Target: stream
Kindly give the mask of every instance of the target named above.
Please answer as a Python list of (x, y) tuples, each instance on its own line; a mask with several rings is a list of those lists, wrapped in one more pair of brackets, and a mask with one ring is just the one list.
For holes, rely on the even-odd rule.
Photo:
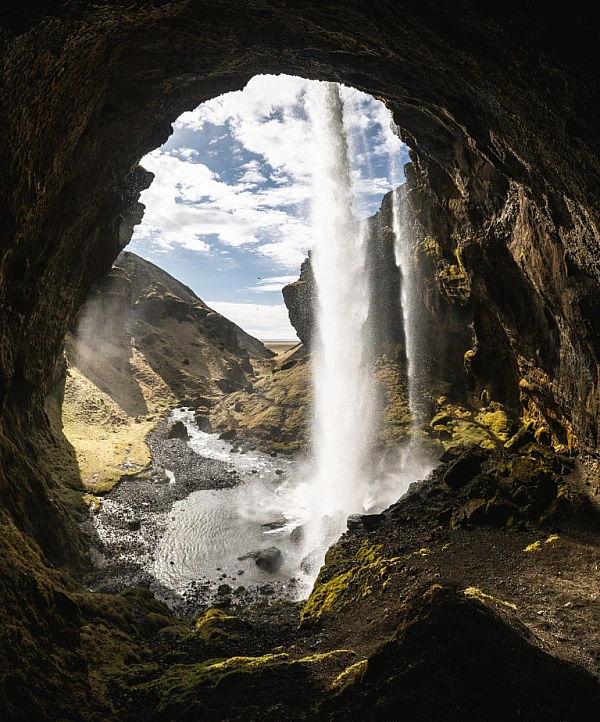
[[(180, 420), (185, 424), (190, 441), (166, 438), (166, 424), (159, 428), (148, 438), (154, 462), (150, 473), (124, 478), (103, 500), (102, 506), (84, 525), (92, 541), (94, 566), (86, 583), (92, 591), (117, 592), (128, 586), (147, 586), (177, 611), (214, 603), (246, 603), (274, 598), (297, 600), (308, 596), (315, 576), (302, 570), (304, 556), (298, 491), (304, 486), (304, 464), (289, 457), (274, 457), (258, 451), (240, 452), (236, 444), (198, 430), (192, 411), (181, 407), (170, 414), (167, 424)], [(272, 548), (273, 562), (270, 569), (260, 568), (259, 552)]]

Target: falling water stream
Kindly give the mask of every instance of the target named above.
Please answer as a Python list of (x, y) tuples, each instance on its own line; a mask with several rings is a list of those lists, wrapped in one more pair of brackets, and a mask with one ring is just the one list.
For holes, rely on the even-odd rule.
[(350, 513), (363, 511), (367, 488), (365, 463), (370, 444), (373, 418), (373, 392), (370, 379), (371, 334), (369, 328), (369, 275), (367, 271), (366, 224), (358, 221), (353, 212), (354, 190), (346, 127), (344, 123), (344, 105), (339, 86), (334, 83), (318, 83), (311, 88), (307, 101), (316, 141), (314, 170), (313, 245), (312, 263), (317, 290), (316, 330), (313, 355), (314, 417), (313, 443), (315, 469), (306, 490), (309, 494), (307, 543), (316, 565), (320, 566), (327, 548), (345, 530), (347, 517)]
[(411, 417), (410, 439), (414, 439), (415, 432), (422, 420), (422, 411), (421, 394), (418, 387), (417, 372), (419, 362), (418, 341), (417, 294), (415, 264), (412, 255), (411, 238), (407, 221), (403, 190), (401, 186), (393, 191), (392, 203), (393, 227), (395, 239), (394, 248), (395, 258), (401, 277), (401, 303), (405, 343), (405, 349), (407, 368), (407, 386), (409, 409)]

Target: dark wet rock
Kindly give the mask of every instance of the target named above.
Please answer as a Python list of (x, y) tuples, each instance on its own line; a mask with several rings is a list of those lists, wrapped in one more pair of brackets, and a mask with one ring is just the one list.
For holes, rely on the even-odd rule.
[(363, 526), (366, 531), (372, 531), (379, 527), (385, 520), (385, 516), (382, 512), (377, 514), (367, 514), (361, 515), (361, 521)]
[(468, 453), (479, 450), (477, 446), (473, 444), (469, 445), (462, 444), (458, 444), (452, 446), (445, 450), (439, 457), (439, 461), (444, 464), (451, 462)]
[(213, 606), (220, 608), (228, 608), (232, 606), (232, 599), (229, 597), (217, 597), (213, 602)]
[(290, 533), (289, 537), (293, 544), (301, 544), (305, 537), (305, 526), (301, 525), (294, 528)]
[(269, 573), (274, 573), (278, 571), (283, 564), (284, 558), (281, 550), (274, 546), (264, 549), (251, 552), (239, 558), (240, 562), (247, 559), (254, 559), (256, 566), (260, 569)]
[(234, 439), (237, 435), (237, 433), (235, 429), (230, 429), (221, 433), (218, 438), (221, 440), (224, 440), (229, 441)]
[(353, 514), (348, 517), (347, 522), (347, 529), (352, 531), (353, 530), (362, 529), (362, 520), (360, 514)]
[(228, 584), (220, 584), (217, 589), (217, 593), (222, 596), (225, 596), (230, 594), (232, 590), (231, 591), (231, 586)]
[(305, 556), (301, 561), (300, 568), (305, 574), (312, 575), (316, 573), (322, 563), (322, 557), (317, 551), (313, 551)]
[(454, 490), (459, 489), (467, 485), (480, 472), (485, 456), (480, 450), (474, 448), (462, 452), (448, 466), (443, 476), (443, 480), (447, 486)]
[(465, 523), (478, 524), (482, 524), (486, 522), (486, 514), (488, 501), (484, 498), (473, 498), (461, 507), (455, 518), (456, 523), (460, 524)]
[(172, 439), (179, 439), (185, 441), (189, 441), (189, 434), (185, 425), (181, 420), (177, 420), (171, 424), (167, 427), (167, 438)]
[(138, 531), (141, 527), (141, 520), (137, 519), (133, 519), (135, 520), (130, 520), (127, 524), (129, 530), (132, 531)]
[(209, 418), (206, 415), (197, 413), (194, 418), (195, 422), (199, 429), (201, 431), (205, 433), (212, 433), (213, 431), (212, 425)]
[(347, 520), (347, 529), (351, 531), (354, 530), (363, 529), (367, 531), (372, 531), (379, 527), (386, 519), (386, 515), (382, 513), (378, 514), (354, 514), (349, 516)]
[(288, 519), (282, 518), (261, 524), (261, 528), (268, 530), (273, 530), (280, 529), (286, 525)]

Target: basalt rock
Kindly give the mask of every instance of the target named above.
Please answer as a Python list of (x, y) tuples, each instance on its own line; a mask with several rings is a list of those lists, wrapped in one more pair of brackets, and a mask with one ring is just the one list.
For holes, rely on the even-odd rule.
[[(380, 209), (376, 214), (365, 221), (366, 225), (365, 239), (367, 244), (368, 272), (372, 290), (369, 313), (372, 319), (374, 345), (380, 348), (385, 344), (404, 346), (404, 335), (402, 309), (399, 302), (401, 291), (401, 281), (400, 272), (396, 264), (394, 250), (395, 237), (392, 230), (393, 222), (392, 193), (385, 196)], [(308, 256), (302, 263), (298, 280), (284, 287), (282, 292), (291, 323), (302, 342), (309, 347), (315, 331), (315, 313), (317, 293), (310, 251)]]
[(184, 441), (189, 441), (189, 435), (187, 429), (185, 425), (182, 421), (178, 420), (168, 426), (166, 430), (167, 438), (172, 439), (180, 439)]
[(257, 567), (263, 571), (271, 574), (277, 572), (282, 566), (284, 559), (282, 552), (276, 547), (270, 547), (265, 549), (251, 552), (239, 558), (240, 562), (247, 559), (253, 559)]

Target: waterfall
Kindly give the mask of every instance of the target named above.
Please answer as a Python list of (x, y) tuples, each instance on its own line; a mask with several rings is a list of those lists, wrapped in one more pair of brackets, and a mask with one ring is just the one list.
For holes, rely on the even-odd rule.
[(366, 269), (367, 257), (365, 224), (358, 221), (352, 211), (354, 195), (346, 129), (344, 125), (344, 103), (337, 83), (315, 83), (307, 94), (307, 107), (313, 123), (316, 146), (313, 169), (315, 189), (313, 212), (314, 243), (312, 261), (317, 290), (317, 307), (313, 357), (313, 379), (315, 398), (313, 443), (315, 463), (314, 479), (310, 486), (311, 524), (309, 548), (318, 551), (316, 563), (320, 565), (327, 547), (345, 530), (347, 515), (363, 510), (367, 488), (365, 464), (373, 426), (373, 401), (370, 366), (371, 336), (369, 329), (369, 275)]
[(415, 433), (423, 419), (422, 393), (418, 383), (419, 359), (419, 341), (418, 298), (417, 275), (411, 236), (407, 219), (403, 187), (401, 186), (393, 191), (392, 211), (393, 215), (393, 228), (395, 239), (394, 249), (396, 264), (400, 272), (401, 280), (401, 303), (405, 342), (407, 370), (407, 389), (411, 423), (410, 438), (414, 441)]

